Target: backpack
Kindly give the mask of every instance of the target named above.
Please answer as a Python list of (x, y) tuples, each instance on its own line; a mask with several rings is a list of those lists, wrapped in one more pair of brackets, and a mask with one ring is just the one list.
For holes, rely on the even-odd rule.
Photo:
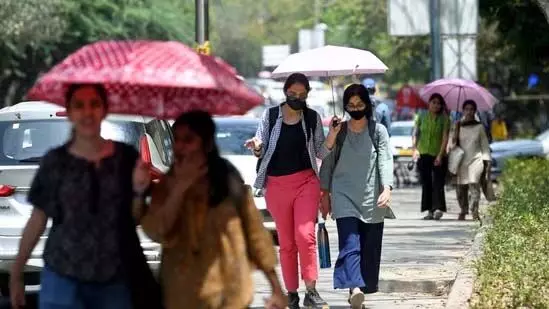
[[(309, 141), (312, 135), (313, 137), (316, 130), (317, 122), (317, 112), (311, 109), (307, 108), (303, 110), (303, 114), (305, 118), (306, 134), (307, 141)], [(280, 111), (279, 106), (269, 108), (268, 112), (269, 126), (269, 131), (268, 137), (266, 141), (266, 145), (265, 154), (269, 146), (268, 142), (269, 142), (271, 135), (273, 129), (279, 116)], [(256, 166), (256, 173), (258, 172), (262, 162), (262, 157), (258, 159)]]

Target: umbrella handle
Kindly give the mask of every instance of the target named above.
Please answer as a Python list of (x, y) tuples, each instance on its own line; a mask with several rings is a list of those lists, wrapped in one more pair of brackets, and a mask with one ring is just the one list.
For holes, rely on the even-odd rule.
[(334, 90), (333, 82), (333, 78), (331, 77), (329, 77), (332, 93), (333, 110), (333, 114), (335, 118), (336, 115), (336, 104)]

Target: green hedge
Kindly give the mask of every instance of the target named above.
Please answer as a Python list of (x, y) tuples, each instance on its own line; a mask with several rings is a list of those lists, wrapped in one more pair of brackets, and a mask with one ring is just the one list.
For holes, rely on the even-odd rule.
[(486, 234), (483, 256), (477, 264), (478, 275), (472, 305), (474, 309), (515, 308), (549, 308), (549, 160), (538, 160), (511, 161), (506, 167), (503, 178), (503, 190), (500, 199), (490, 210), (490, 214), (493, 218), (493, 224)]

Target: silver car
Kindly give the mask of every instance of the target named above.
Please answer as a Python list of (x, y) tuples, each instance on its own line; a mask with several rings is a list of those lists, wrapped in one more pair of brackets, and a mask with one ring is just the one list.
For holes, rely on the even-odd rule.
[(510, 159), (523, 158), (549, 158), (549, 130), (546, 130), (533, 139), (522, 139), (494, 142), (490, 146), (492, 158), (491, 174), (492, 180), (497, 181), (503, 171), (506, 161)]
[[(9, 295), (8, 275), (17, 252), (22, 231), (33, 208), (27, 201), (27, 194), (32, 180), (38, 168), (42, 156), (49, 150), (66, 142), (71, 134), (71, 126), (66, 117), (64, 109), (52, 104), (41, 102), (24, 102), (0, 110), (0, 294)], [(172, 137), (168, 122), (136, 116), (110, 115), (102, 124), (101, 135), (105, 138), (132, 145), (141, 152), (142, 159), (152, 164), (151, 173), (153, 177), (159, 177), (167, 171), (172, 159)], [(51, 222), (49, 222), (46, 231), (33, 252), (25, 270), (25, 284), (30, 286), (39, 284), (39, 273), (43, 264), (41, 257), (44, 244)], [(159, 264), (160, 246), (145, 237), (142, 231), (138, 228), (145, 254), (150, 264)]]
[[(256, 130), (260, 121), (254, 118), (240, 117), (216, 117), (215, 120), (217, 129), (216, 134), (216, 142), (219, 148), (221, 155), (234, 165), (238, 170), (244, 179), (245, 183), (253, 187), (256, 176), (256, 169), (257, 159), (244, 145), (245, 141), (255, 136)], [(263, 216), (265, 228), (271, 232), (275, 238), (276, 243), (276, 229), (274, 221), (267, 209), (263, 191), (254, 189), (254, 201), (256, 206)]]

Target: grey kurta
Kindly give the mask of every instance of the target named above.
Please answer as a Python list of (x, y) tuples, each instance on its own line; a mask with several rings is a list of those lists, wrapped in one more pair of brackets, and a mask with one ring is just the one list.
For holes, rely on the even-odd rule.
[(392, 186), (393, 178), (393, 161), (392, 154), (389, 148), (389, 139), (387, 131), (384, 126), (377, 124), (375, 134), (378, 144), (379, 160), (378, 155), (366, 128), (362, 133), (354, 133), (349, 129), (341, 151), (340, 157), (333, 174), (332, 185), (330, 189), (330, 180), (332, 167), (334, 163), (334, 150), (330, 153), (322, 163), (320, 174), (322, 190), (329, 190), (331, 193), (332, 215), (335, 219), (347, 217), (355, 217), (366, 223), (379, 223), (384, 221), (386, 209), (377, 207), (377, 200), (380, 194), (380, 189), (384, 186)]

